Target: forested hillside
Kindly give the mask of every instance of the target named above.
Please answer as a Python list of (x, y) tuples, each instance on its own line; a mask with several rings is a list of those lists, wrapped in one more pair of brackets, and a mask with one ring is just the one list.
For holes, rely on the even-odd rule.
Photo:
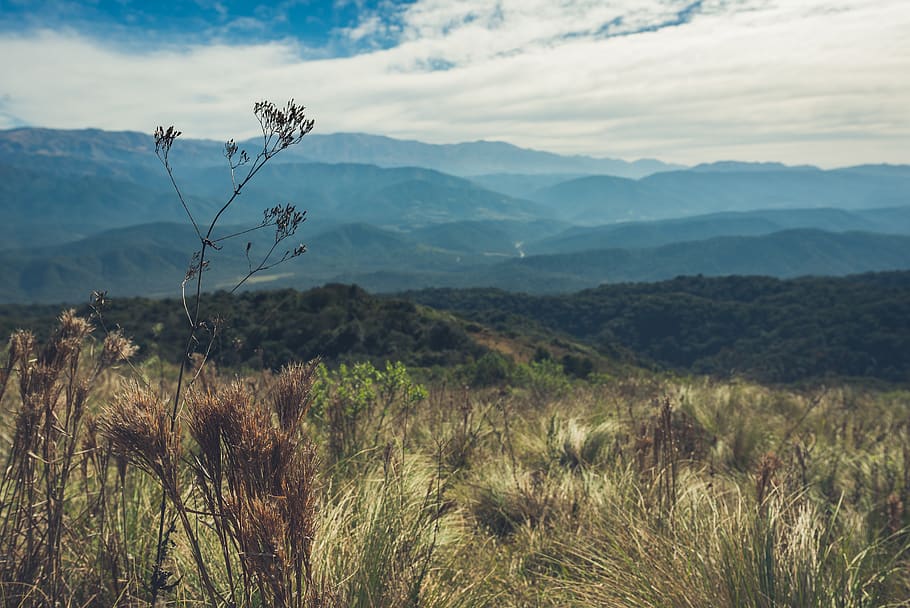
[[(306, 361), (318, 356), (329, 362), (356, 360), (398, 360), (417, 366), (450, 365), (467, 361), (482, 355), (486, 350), (469, 338), (461, 323), (448, 314), (436, 312), (406, 301), (379, 299), (354, 286), (330, 285), (304, 292), (289, 290), (244, 293), (234, 296), (221, 292), (207, 296), (207, 319), (217, 319), (216, 324), (207, 321), (207, 340), (211, 338), (211, 355), (218, 365), (259, 369), (279, 367), (294, 361)], [(178, 361), (186, 336), (186, 318), (182, 303), (178, 299), (110, 299), (102, 313), (103, 324), (109, 328), (120, 327), (140, 346), (139, 357), (159, 356), (167, 360)], [(0, 334), (7, 335), (16, 328), (29, 327), (45, 334), (54, 323), (60, 307), (50, 305), (41, 307), (25, 306), (0, 306)], [(195, 350), (204, 353), (210, 345), (202, 340)], [(78, 310), (88, 316), (92, 310), (86, 304)]]
[(910, 272), (865, 274), (841, 278), (807, 278), (784, 280), (762, 277), (682, 277), (658, 283), (609, 285), (568, 295), (532, 296), (496, 290), (426, 290), (404, 294), (413, 301), (451, 311), (471, 319), (516, 332), (525, 332), (529, 324), (560, 332), (593, 345), (603, 352), (631, 351), (647, 362), (687, 372), (724, 376), (741, 375), (767, 381), (785, 382), (830, 376), (868, 377), (903, 383), (910, 382), (910, 281)]
[[(475, 361), (487, 351), (482, 332), (486, 326), (509, 339), (518, 338), (545, 357), (554, 344), (581, 343), (598, 350), (601, 357), (687, 373), (710, 374), (719, 377), (743, 376), (764, 381), (789, 382), (839, 377), (874, 379), (898, 383), (910, 383), (910, 271), (844, 277), (783, 280), (766, 277), (682, 277), (662, 282), (612, 285), (565, 295), (532, 296), (491, 289), (437, 289), (409, 292), (392, 298), (374, 296), (355, 286), (331, 285), (303, 292), (284, 290), (229, 295), (221, 291), (210, 296), (210, 318), (221, 319), (212, 344), (213, 357), (220, 365), (275, 368), (287, 362), (320, 356), (330, 361), (394, 359), (418, 366), (453, 365)], [(185, 316), (180, 300), (112, 299), (103, 317), (108, 325), (121, 327), (141, 345), (140, 357), (158, 354), (172, 360), (182, 350)], [(60, 307), (0, 306), (0, 332), (8, 333), (17, 327), (49, 328)]]

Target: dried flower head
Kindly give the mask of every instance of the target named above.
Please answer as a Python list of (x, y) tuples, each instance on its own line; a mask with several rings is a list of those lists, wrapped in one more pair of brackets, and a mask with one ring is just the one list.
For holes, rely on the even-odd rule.
[(316, 511), (317, 503), (316, 480), (318, 469), (318, 457), (314, 444), (307, 442), (298, 448), (285, 476), (283, 492), (290, 535), (289, 542), (295, 554), (309, 556), (316, 529)]
[(253, 111), (260, 123), (264, 137), (267, 143), (266, 157), (269, 157), (288, 147), (297, 143), (314, 128), (315, 121), (306, 117), (304, 105), (297, 105), (292, 98), (283, 109), (268, 101), (255, 102)]
[(166, 159), (174, 142), (183, 132), (176, 130), (174, 126), (170, 126), (165, 130), (162, 126), (158, 126), (154, 133), (156, 154), (165, 159)]
[(224, 402), (219, 394), (210, 390), (190, 391), (187, 400), (188, 425), (190, 434), (200, 449), (199, 458), (199, 463), (203, 468), (203, 473), (220, 480), (222, 452), (221, 448), (222, 438), (226, 424), (226, 417), (224, 409)]
[(69, 309), (60, 314), (58, 319), (59, 323), (58, 335), (62, 338), (76, 338), (80, 339), (84, 338), (93, 330), (88, 320), (78, 316), (74, 309)]
[(276, 379), (271, 393), (273, 407), (281, 427), (286, 432), (296, 429), (309, 410), (310, 404), (310, 393), (314, 382), (319, 361), (315, 359), (305, 364), (295, 363), (284, 367)]
[(49, 365), (55, 366), (63, 363), (78, 354), (86, 337), (92, 332), (92, 326), (88, 320), (76, 315), (75, 310), (70, 309), (63, 312), (58, 318), (58, 327), (42, 351), (39, 359)]
[(13, 362), (21, 367), (25, 367), (35, 351), (37, 341), (33, 333), (27, 330), (17, 330), (11, 334), (9, 342), (9, 360)]
[(123, 335), (122, 331), (118, 330), (108, 334), (104, 339), (101, 357), (101, 365), (105, 367), (116, 364), (121, 361), (127, 361), (138, 351), (138, 347), (128, 338)]
[[(225, 143), (224, 150), (224, 155), (229, 162), (232, 169), (234, 169), (249, 162), (250, 158), (246, 151), (239, 148), (233, 139), (232, 139)], [(236, 161), (234, 159), (236, 155), (238, 157)]]
[(126, 456), (131, 463), (157, 477), (169, 493), (177, 493), (176, 470), (181, 451), (179, 428), (173, 428), (166, 404), (147, 388), (134, 383), (117, 395), (112, 403), (106, 410), (99, 424), (101, 432), (117, 452)]

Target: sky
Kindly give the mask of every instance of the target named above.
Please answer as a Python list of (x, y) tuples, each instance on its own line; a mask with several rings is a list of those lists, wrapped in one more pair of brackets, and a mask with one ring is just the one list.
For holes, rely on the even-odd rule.
[(720, 160), (773, 161), (831, 167), (870, 163), (910, 163), (910, 0), (889, 0), (287, 0), (268, 3), (204, 0), (164, 2), (0, 0), (0, 129), (27, 126), (146, 131), (173, 123), (189, 137), (223, 140), (255, 135), (258, 128), (250, 108), (260, 98), (280, 103), (292, 98), (308, 107), (318, 133), (363, 132), (436, 143), (495, 140), (552, 152), (628, 159), (651, 158), (687, 164)]

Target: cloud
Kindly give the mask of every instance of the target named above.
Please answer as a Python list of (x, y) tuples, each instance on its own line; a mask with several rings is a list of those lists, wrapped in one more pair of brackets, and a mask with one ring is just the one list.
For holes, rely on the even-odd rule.
[(253, 100), (297, 98), (312, 110), (319, 132), (360, 131), (439, 142), (496, 139), (552, 151), (630, 158), (655, 157), (690, 163), (729, 158), (841, 165), (862, 162), (910, 162), (910, 51), (910, 6), (903, 0), (831, 2), (816, 0), (707, 0), (700, 2), (665, 0), (557, 0), (541, 1), (419, 0), (413, 4), (362, 11), (360, 21), (336, 32), (361, 46), (354, 55), (309, 60), (316, 52), (288, 39), (268, 43), (177, 45), (125, 49), (76, 31), (33, 30), (0, 35), (0, 54), (13, 59), (0, 65), (0, 94), (9, 96), (3, 110), (29, 123), (50, 126), (149, 130), (157, 124), (176, 124), (190, 136), (221, 139), (253, 135), (255, 123), (249, 113)]

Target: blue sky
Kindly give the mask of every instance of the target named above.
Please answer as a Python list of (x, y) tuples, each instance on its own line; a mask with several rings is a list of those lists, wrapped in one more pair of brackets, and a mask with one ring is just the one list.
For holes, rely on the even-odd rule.
[[(369, 50), (349, 40), (344, 32), (358, 26), (366, 14), (380, 15), (389, 23), (408, 3), (287, 0), (279, 2), (264, 3), (223, 0), (182, 0), (174, 2), (160, 2), (129, 0), (101, 0), (94, 2), (40, 0), (4, 1), (0, 3), (0, 28), (12, 33), (24, 28), (35, 30), (48, 28), (74, 30), (121, 45), (140, 48), (148, 45), (191, 44), (220, 42), (245, 44), (293, 40), (327, 55), (349, 54)], [(392, 44), (391, 39), (382, 44)]]
[(317, 132), (359, 131), (440, 143), (489, 139), (558, 152), (627, 158), (655, 157), (684, 164), (724, 159), (767, 160), (835, 166), (872, 162), (910, 163), (910, 2), (899, 0), (543, 0), (288, 1), (267, 3), (202, 0), (164, 3), (123, 0), (72, 2), (0, 0), (0, 129), (21, 125), (150, 131), (156, 124), (175, 124), (189, 136), (224, 139), (255, 134), (250, 108), (256, 99), (294, 99), (307, 105), (317, 122)]

